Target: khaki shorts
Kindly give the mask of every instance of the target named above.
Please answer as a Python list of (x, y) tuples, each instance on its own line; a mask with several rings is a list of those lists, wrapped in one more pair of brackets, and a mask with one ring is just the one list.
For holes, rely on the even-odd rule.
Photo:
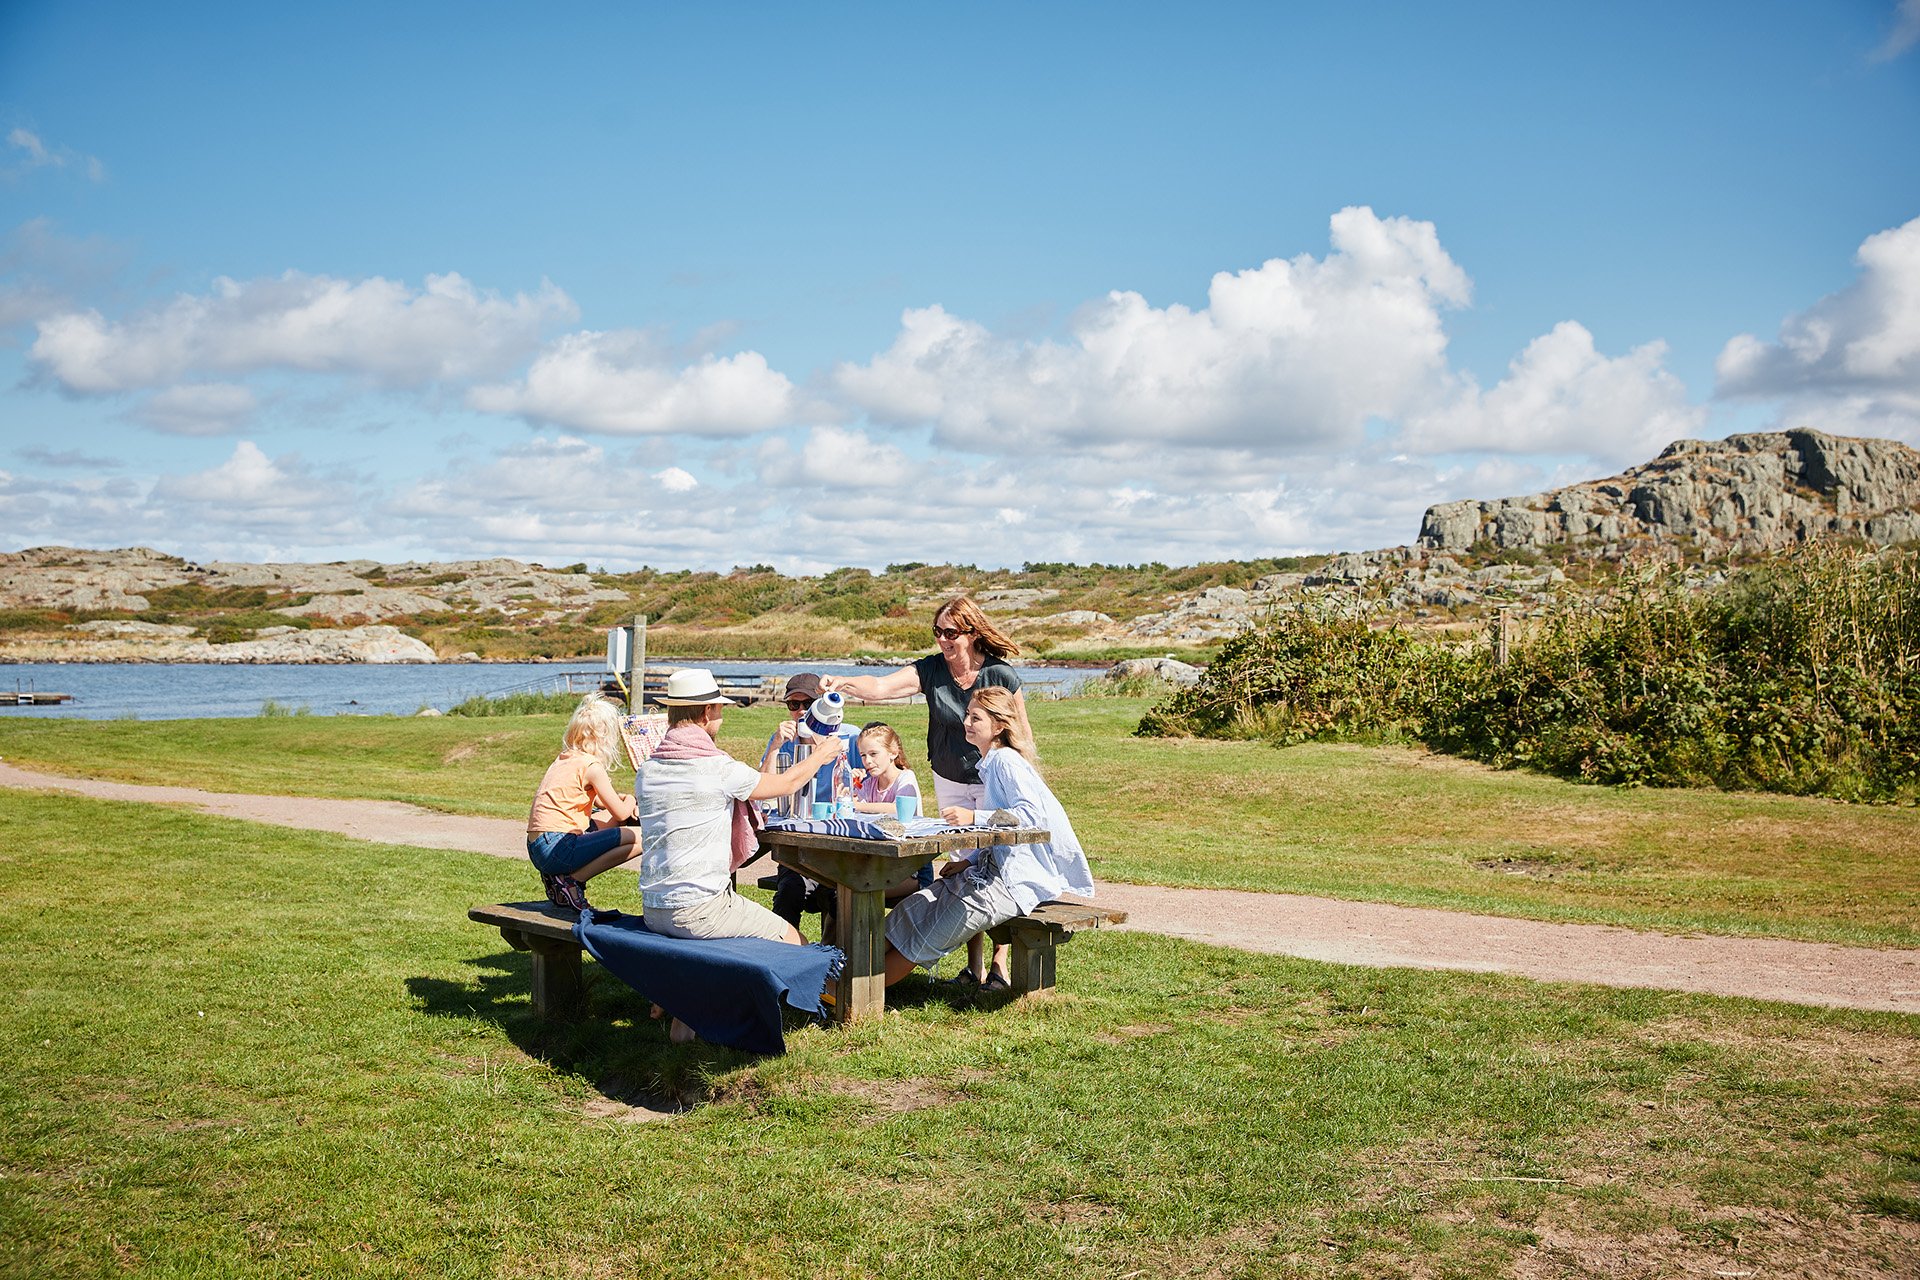
[(792, 926), (767, 908), (742, 897), (729, 887), (709, 899), (683, 907), (664, 908), (648, 906), (643, 908), (643, 919), (649, 930), (663, 936), (691, 939), (714, 939), (734, 937), (755, 937), (778, 941), (788, 941)]

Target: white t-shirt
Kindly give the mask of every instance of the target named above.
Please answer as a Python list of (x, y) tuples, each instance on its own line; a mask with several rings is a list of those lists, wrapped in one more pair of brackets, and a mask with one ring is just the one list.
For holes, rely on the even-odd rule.
[(759, 771), (725, 755), (688, 760), (650, 759), (639, 771), (635, 789), (643, 850), (639, 877), (643, 906), (659, 908), (683, 907), (702, 902), (726, 890), (731, 880), (733, 801), (747, 799), (761, 780)]

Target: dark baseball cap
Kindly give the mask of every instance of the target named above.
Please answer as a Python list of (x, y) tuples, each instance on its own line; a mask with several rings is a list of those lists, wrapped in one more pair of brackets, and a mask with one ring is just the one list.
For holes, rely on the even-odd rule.
[(800, 673), (789, 678), (786, 685), (783, 700), (789, 700), (804, 697), (810, 700), (817, 699), (822, 693), (820, 676), (813, 673)]

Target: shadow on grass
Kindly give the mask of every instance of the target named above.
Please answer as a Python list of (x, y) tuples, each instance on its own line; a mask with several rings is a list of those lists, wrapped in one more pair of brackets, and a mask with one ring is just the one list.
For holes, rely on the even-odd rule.
[[(649, 1017), (650, 1000), (594, 963), (584, 964), (584, 999), (573, 1014), (542, 1018), (531, 1007), (531, 963), (529, 955), (509, 949), (463, 961), (473, 973), (469, 981), (420, 976), (404, 980), (420, 1011), (431, 1016), (491, 1023), (525, 1054), (581, 1081), (610, 1101), (649, 1112), (680, 1112), (711, 1100), (717, 1079), (760, 1060), (760, 1055), (702, 1042), (676, 1046), (668, 1039), (666, 1022)], [(888, 989), (888, 1007), (902, 1011), (931, 1007), (990, 1010), (1011, 1000), (1006, 993), (984, 995), (917, 974)], [(789, 1033), (816, 1020), (791, 1008), (785, 1013)]]
[(492, 1023), (525, 1054), (581, 1081), (611, 1102), (650, 1112), (680, 1112), (707, 1101), (712, 1078), (756, 1061), (757, 1056), (701, 1042), (677, 1046), (668, 1040), (666, 1023), (649, 1018), (649, 1001), (595, 964), (584, 965), (584, 998), (579, 1008), (567, 1016), (542, 1017), (531, 1007), (531, 961), (526, 953), (505, 950), (463, 961), (473, 971), (470, 982), (429, 977), (408, 977), (405, 985), (421, 1011), (432, 1016)]
[[(473, 975), (466, 981), (423, 976), (406, 978), (406, 986), (421, 1012), (431, 1016), (491, 1023), (526, 1055), (576, 1079), (612, 1102), (648, 1112), (680, 1112), (709, 1102), (720, 1079), (759, 1060), (759, 1055), (703, 1042), (678, 1045), (669, 1042), (666, 1022), (649, 1017), (650, 1000), (594, 963), (584, 964), (584, 1000), (572, 1015), (542, 1018), (531, 1007), (531, 960), (525, 953), (505, 950), (464, 960)], [(936, 1005), (954, 1008), (991, 1007), (994, 997), (978, 998), (921, 978), (907, 979), (888, 992), (889, 1005), (902, 1010)], [(814, 1021), (797, 1010), (786, 1011), (788, 1032)]]

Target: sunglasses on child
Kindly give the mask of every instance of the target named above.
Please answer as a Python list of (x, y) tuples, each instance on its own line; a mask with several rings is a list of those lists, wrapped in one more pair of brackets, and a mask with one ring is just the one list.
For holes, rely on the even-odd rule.
[(936, 625), (933, 629), (933, 635), (938, 640), (952, 640), (964, 635), (971, 633), (971, 628), (955, 628)]

